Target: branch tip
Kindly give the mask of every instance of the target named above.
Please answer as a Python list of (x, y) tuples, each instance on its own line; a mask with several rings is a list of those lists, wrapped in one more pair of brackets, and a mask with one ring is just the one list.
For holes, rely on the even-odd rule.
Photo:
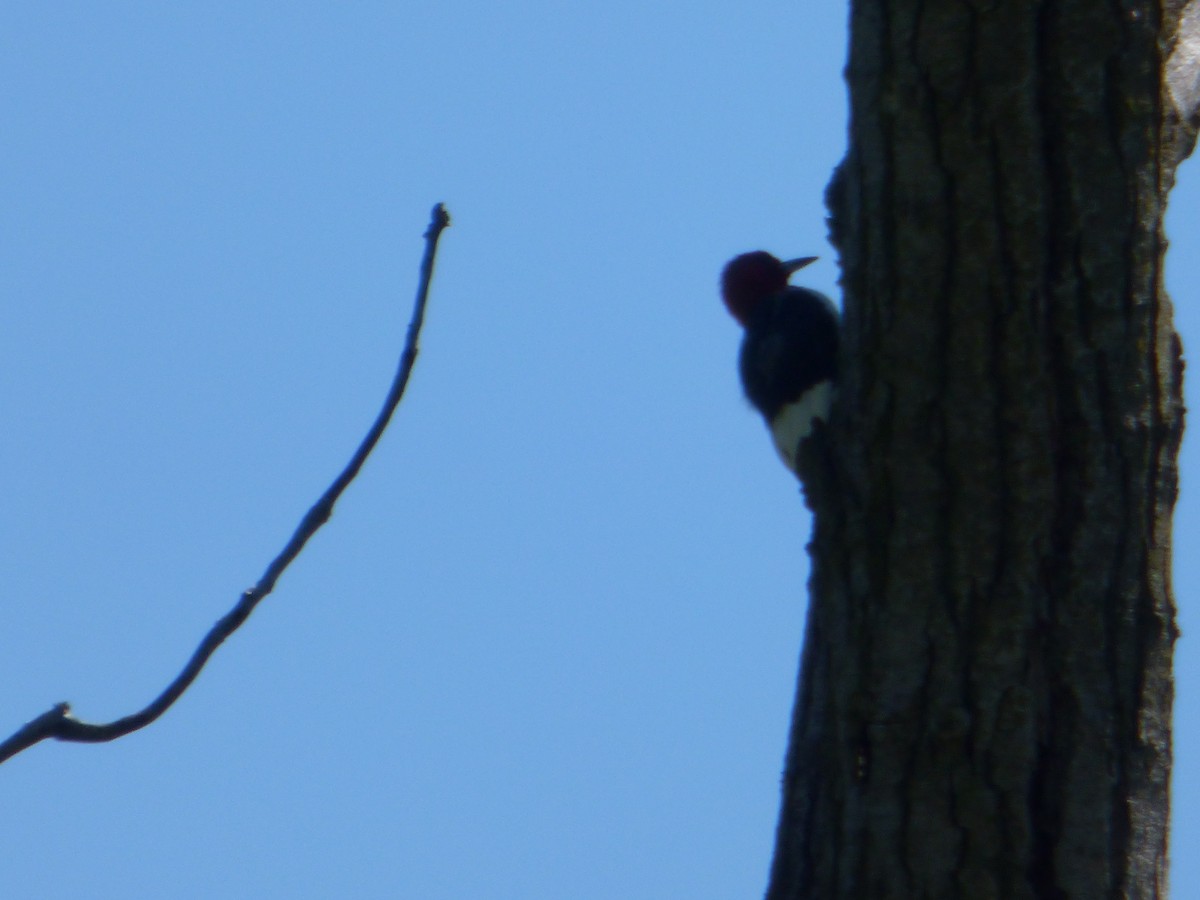
[(443, 203), (438, 202), (432, 209), (430, 225), (424, 235), (425, 238), (436, 237), (441, 231), (450, 226), (451, 222), (450, 216)]

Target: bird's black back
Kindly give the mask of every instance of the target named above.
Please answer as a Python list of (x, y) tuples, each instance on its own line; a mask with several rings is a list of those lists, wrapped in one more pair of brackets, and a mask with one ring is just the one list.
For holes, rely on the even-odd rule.
[(823, 381), (835, 379), (839, 325), (836, 313), (828, 299), (814, 291), (790, 285), (787, 290), (760, 303), (747, 322), (739, 360), (740, 373), (745, 393), (752, 405), (770, 421), (786, 405), (796, 400), (806, 390)]

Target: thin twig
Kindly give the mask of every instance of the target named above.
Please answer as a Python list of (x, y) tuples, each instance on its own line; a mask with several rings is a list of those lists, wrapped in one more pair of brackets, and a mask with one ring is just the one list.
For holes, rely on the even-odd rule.
[(211, 628), (181, 672), (153, 701), (140, 711), (106, 724), (90, 724), (74, 718), (67, 703), (60, 703), (28, 723), (0, 745), (0, 763), (42, 740), (51, 739), (76, 742), (107, 742), (147, 726), (161, 716), (190, 686), (217, 648), (245, 622), (254, 609), (273, 589), (279, 577), (300, 553), (308, 541), (330, 517), (335, 503), (357, 474), (382, 435), (403, 395), (418, 354), (418, 341), (423, 322), (439, 237), (451, 220), (441, 203), (433, 208), (430, 224), (424, 235), (426, 244), (415, 303), (398, 369), (380, 413), (345, 468), (303, 518), (287, 545), (270, 563), (257, 583), (242, 594), (236, 605)]

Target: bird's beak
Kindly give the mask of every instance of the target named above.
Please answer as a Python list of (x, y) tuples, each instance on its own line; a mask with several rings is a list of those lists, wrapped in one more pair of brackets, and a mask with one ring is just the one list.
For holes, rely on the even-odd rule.
[(783, 262), (783, 265), (788, 274), (790, 275), (814, 262), (820, 258), (816, 256), (811, 256), (791, 260)]

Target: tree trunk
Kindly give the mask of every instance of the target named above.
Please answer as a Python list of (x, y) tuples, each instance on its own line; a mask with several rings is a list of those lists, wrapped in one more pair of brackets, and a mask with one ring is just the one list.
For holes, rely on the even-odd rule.
[(984, 4), (950, 0), (852, 0), (849, 78), (851, 97), (850, 147), (829, 191), (833, 232), (843, 265), (845, 328), (839, 406), (829, 432), (805, 448), (803, 464), (815, 517), (811, 603), (768, 898), (890, 897), (1039, 898), (1165, 897), (1174, 613), (1170, 582), (1171, 519), (1183, 415), (1180, 347), (1162, 285), (1162, 218), (1175, 167), (1195, 140), (1195, 100), (1172, 95), (1170, 52), (1200, 29), (1180, 31), (1181, 5), (1057, 0)]

